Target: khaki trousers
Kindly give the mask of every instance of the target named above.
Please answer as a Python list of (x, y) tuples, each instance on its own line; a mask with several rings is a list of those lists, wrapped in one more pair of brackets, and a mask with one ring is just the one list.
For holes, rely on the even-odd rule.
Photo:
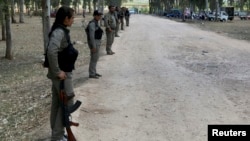
[(112, 51), (111, 47), (112, 49), (112, 45), (114, 41), (115, 34), (115, 30), (113, 28), (111, 32), (110, 32), (106, 30), (107, 41), (106, 45), (106, 49), (107, 53), (111, 53)]

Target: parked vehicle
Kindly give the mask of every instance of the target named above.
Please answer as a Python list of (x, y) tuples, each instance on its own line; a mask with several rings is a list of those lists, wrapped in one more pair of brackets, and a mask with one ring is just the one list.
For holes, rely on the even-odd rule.
[(210, 12), (211, 13), (206, 13), (206, 16), (207, 20), (212, 21), (216, 20), (215, 19), (215, 14), (214, 14)]
[(171, 9), (166, 15), (166, 17), (171, 17), (180, 18), (182, 16), (182, 12), (178, 9)]
[(247, 18), (247, 12), (245, 12), (241, 11), (240, 13), (239, 11), (239, 18), (242, 20), (246, 20)]
[(234, 16), (239, 16), (239, 11), (234, 11)]
[(221, 11), (218, 16), (218, 18), (220, 21), (224, 21), (223, 22), (228, 20), (229, 19), (229, 15), (224, 11)]
[(233, 20), (234, 18), (235, 13), (234, 12), (234, 7), (230, 6), (231, 7), (221, 7), (221, 11), (225, 11), (226, 12), (228, 16), (228, 20)]
[[(217, 16), (218, 20), (223, 21), (223, 22), (228, 20), (228, 14), (224, 11), (222, 11), (218, 13)], [(213, 13), (208, 13), (206, 14), (207, 20), (212, 21), (214, 21), (216, 18), (215, 12)]]
[(248, 14), (246, 18), (249, 20), (250, 20), (250, 14)]

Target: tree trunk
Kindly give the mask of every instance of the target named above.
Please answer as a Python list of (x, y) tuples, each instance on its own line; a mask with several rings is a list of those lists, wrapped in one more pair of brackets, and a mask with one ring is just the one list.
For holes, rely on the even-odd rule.
[(88, 4), (89, 12), (90, 14), (92, 12), (91, 7), (91, 0), (88, 0)]
[(16, 23), (15, 16), (14, 7), (15, 3), (14, 0), (11, 0), (11, 21), (12, 23)]
[[(97, 7), (98, 5), (98, 11), (102, 12), (103, 14), (104, 10), (104, 0), (98, 0)], [(103, 26), (103, 20), (100, 20), (100, 25)]]
[(93, 10), (95, 10), (97, 9), (96, 6), (97, 8), (95, 0), (93, 0)]
[(37, 12), (39, 8), (38, 7), (38, 3), (39, 2), (35, 1), (35, 11)]
[(3, 10), (1, 7), (0, 12), (0, 17), (2, 20), (1, 19), (2, 31), (2, 40), (6, 40), (6, 32), (5, 19), (5, 15)]
[(208, 4), (208, 0), (206, 0), (206, 11), (209, 11)]
[(20, 0), (20, 5), (19, 3), (20, 8), (19, 17), (19, 21), (20, 23), (24, 23), (24, 0)]
[(42, 8), (43, 14), (41, 15), (43, 15), (42, 19), (43, 23), (43, 29), (44, 45), (44, 51), (46, 51), (46, 48), (49, 40), (48, 36), (50, 29), (50, 7), (49, 9), (50, 4), (50, 0), (42, 0)]
[(85, 10), (86, 10), (87, 2), (87, 0), (83, 0), (83, 4), (82, 8)]
[(6, 45), (6, 51), (5, 58), (9, 59), (10, 60), (14, 59), (13, 58), (12, 45), (12, 39), (11, 28), (10, 13), (9, 9), (8, 0), (3, 1), (5, 2), (5, 14), (6, 30), (6, 38), (7, 36)]
[(218, 20), (218, 14), (219, 10), (218, 12), (219, 4), (218, 0), (216, 0), (216, 11), (215, 14), (216, 12), (215, 18), (217, 22)]

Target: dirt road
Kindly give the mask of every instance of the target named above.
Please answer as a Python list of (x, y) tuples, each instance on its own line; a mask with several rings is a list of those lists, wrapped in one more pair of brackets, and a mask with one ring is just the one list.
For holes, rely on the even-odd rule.
[[(79, 87), (75, 89), (79, 99), (84, 102), (80, 109), (74, 115), (74, 121), (80, 121), (80, 127), (73, 129), (79, 141), (187, 141), (203, 141), (207, 140), (207, 124), (246, 124), (250, 122), (250, 97), (249, 93), (250, 89), (250, 54), (249, 42), (232, 39), (219, 34), (200, 30), (189, 25), (151, 16), (141, 15), (133, 15), (131, 18), (131, 26), (120, 33), (121, 37), (116, 39), (112, 49), (117, 53), (111, 56), (105, 55), (101, 57), (97, 68), (103, 76), (100, 80), (89, 79)], [(86, 72), (84, 75), (89, 76)]]

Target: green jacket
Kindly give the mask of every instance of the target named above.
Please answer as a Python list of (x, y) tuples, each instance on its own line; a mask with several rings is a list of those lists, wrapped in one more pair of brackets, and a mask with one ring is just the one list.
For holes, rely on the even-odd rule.
[(104, 19), (104, 24), (106, 28), (108, 28), (115, 29), (116, 27), (116, 19), (114, 14), (116, 13), (112, 13), (108, 12), (109, 13), (105, 14)]

